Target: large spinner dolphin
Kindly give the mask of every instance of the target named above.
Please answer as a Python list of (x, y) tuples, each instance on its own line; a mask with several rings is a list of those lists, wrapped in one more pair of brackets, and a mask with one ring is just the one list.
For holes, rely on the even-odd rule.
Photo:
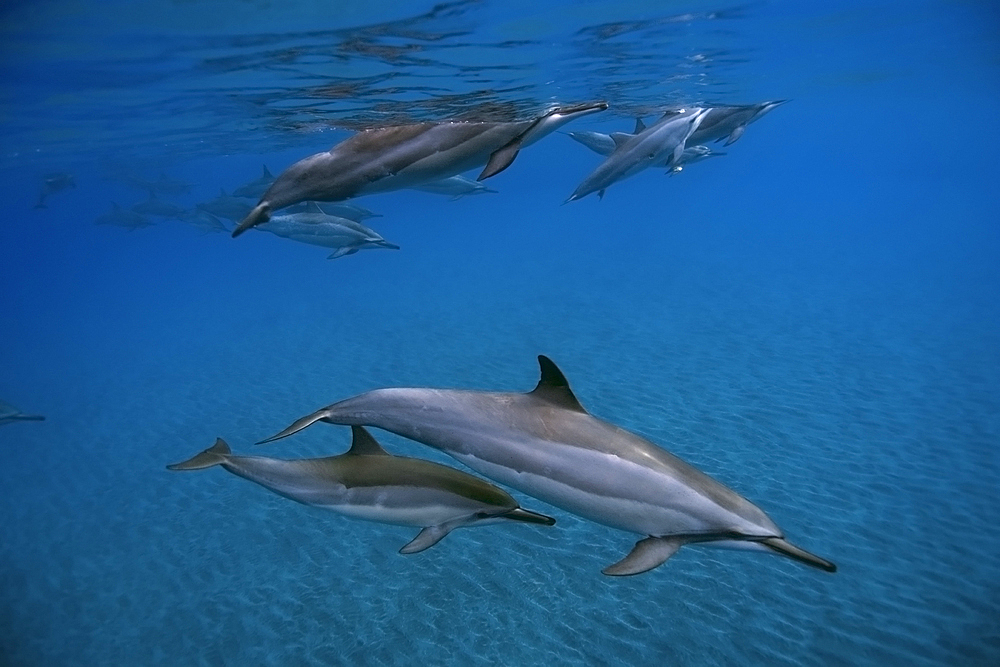
[(606, 109), (608, 105), (604, 102), (570, 107), (558, 107), (533, 120), (513, 122), (428, 122), (364, 130), (336, 145), (332, 149), (300, 160), (282, 173), (264, 194), (258, 204), (234, 230), (232, 236), (238, 236), (251, 227), (267, 221), (272, 211), (303, 201), (338, 201), (369, 194), (413, 187), (459, 174), (486, 165), (477, 180), (483, 180), (504, 170), (513, 162), (520, 149), (537, 141), (573, 119)]

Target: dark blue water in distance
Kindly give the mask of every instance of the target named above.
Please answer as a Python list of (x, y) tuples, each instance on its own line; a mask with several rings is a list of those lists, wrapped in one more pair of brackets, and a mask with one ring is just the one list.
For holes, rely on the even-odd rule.
[[(1000, 89), (1000, 13), (995, 2), (710, 2), (586, 1), (314, 2), (10, 0), (0, 13), (0, 400), (48, 419), (0, 426), (0, 665), (997, 665), (1000, 658), (1000, 217), (997, 114)], [(217, 469), (182, 474), (165, 470), (224, 437), (237, 452), (291, 458), (343, 453), (349, 430), (322, 425), (263, 448), (250, 445), (323, 405), (379, 386), (416, 386), (527, 392), (537, 381), (536, 354), (554, 358), (592, 414), (646, 436), (764, 508), (794, 542), (838, 564), (833, 575), (776, 556), (689, 546), (649, 574), (615, 579), (599, 573), (630, 550), (637, 536), (590, 522), (512, 490), (521, 505), (556, 516), (557, 526), (500, 525), (457, 531), (426, 553), (398, 555), (415, 529), (359, 521), (294, 503)], [(563, 130), (631, 131), (635, 118), (677, 106), (791, 99), (755, 123), (725, 153), (669, 177), (653, 168), (579, 201), (561, 204), (602, 158), (559, 132), (522, 151), (510, 169), (486, 181), (497, 192), (458, 199), (405, 190), (355, 200), (383, 215), (366, 222), (401, 250), (367, 250), (328, 262), (329, 251), (252, 230), (236, 240), (167, 217), (133, 231), (94, 220), (148, 198), (136, 180), (174, 179), (192, 189), (158, 197), (187, 210), (258, 177), (264, 163), (275, 173), (363, 128), (425, 120), (529, 117), (554, 105), (606, 100), (611, 107)], [(390, 452), (459, 465), (436, 450), (376, 430)], [(63, 173), (76, 181), (35, 209), (46, 176)]]

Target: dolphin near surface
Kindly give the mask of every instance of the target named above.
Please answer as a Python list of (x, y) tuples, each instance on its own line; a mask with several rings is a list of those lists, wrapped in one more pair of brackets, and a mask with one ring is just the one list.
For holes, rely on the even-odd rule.
[(709, 111), (704, 108), (691, 108), (666, 112), (653, 126), (645, 127), (638, 123), (636, 134), (618, 133), (610, 135), (616, 146), (613, 152), (590, 174), (585, 178), (566, 202), (578, 200), (596, 191), (601, 198), (609, 186), (652, 166), (668, 166), (676, 163), (681, 159), (687, 142)]
[(400, 549), (400, 553), (409, 554), (420, 552), (436, 544), (455, 528), (512, 521), (551, 526), (556, 522), (550, 517), (521, 508), (513, 498), (500, 488), (467, 473), (428, 461), (389, 455), (363, 427), (354, 425), (352, 447), (345, 454), (323, 458), (290, 460), (234, 455), (226, 442), (218, 438), (214, 446), (183, 462), (166, 466), (170, 470), (181, 471), (198, 470), (219, 465), (229, 472), (262, 486), (277, 494), (303, 504), (331, 510), (350, 517), (388, 524), (423, 527), (415, 538)]
[(685, 545), (698, 543), (779, 554), (831, 573), (837, 566), (786, 541), (783, 532), (761, 509), (732, 490), (649, 441), (589, 414), (574, 396), (564, 375), (549, 358), (540, 355), (541, 379), (533, 391), (526, 393), (502, 393), (422, 388), (389, 388), (370, 391), (331, 405), (300, 419), (264, 443), (287, 437), (319, 421), (335, 424), (375, 426), (440, 450), (487, 477), (597, 523), (644, 535), (626, 557), (602, 571), (609, 575), (635, 575), (659, 566)]
[(370, 129), (359, 132), (327, 151), (304, 158), (281, 173), (253, 209), (232, 232), (233, 238), (269, 219), (271, 212), (304, 201), (340, 201), (363, 195), (415, 187), (428, 182), (441, 180), (485, 165), (477, 180), (481, 181), (506, 169), (515, 159), (520, 149), (530, 145), (574, 119), (606, 109), (608, 105), (602, 102), (568, 107), (558, 107), (532, 120), (512, 122), (473, 122), (469, 121), (429, 122)]
[(789, 100), (777, 100), (748, 105), (726, 106), (711, 107), (689, 139), (692, 144), (703, 144), (713, 141), (717, 142), (725, 139), (724, 145), (728, 146), (738, 140), (744, 133), (749, 124), (758, 120), (771, 110), (786, 103)]

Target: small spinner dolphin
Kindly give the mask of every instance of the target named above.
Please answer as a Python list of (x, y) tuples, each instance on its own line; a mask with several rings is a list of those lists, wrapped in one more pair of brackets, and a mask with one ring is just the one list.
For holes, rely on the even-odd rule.
[(556, 522), (553, 518), (521, 508), (511, 496), (501, 489), (472, 475), (430, 461), (389, 455), (363, 427), (353, 426), (353, 444), (347, 453), (325, 458), (290, 460), (234, 455), (225, 441), (218, 438), (214, 446), (184, 462), (166, 466), (171, 470), (197, 470), (219, 465), (230, 472), (260, 485), (280, 495), (303, 504), (332, 510), (347, 516), (383, 523), (423, 527), (416, 537), (400, 549), (401, 554), (417, 553), (434, 545), (455, 528), (495, 523), (508, 520), (551, 526)]

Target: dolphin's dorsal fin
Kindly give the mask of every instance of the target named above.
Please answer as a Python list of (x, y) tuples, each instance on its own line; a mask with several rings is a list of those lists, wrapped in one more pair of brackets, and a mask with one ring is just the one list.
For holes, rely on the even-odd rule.
[(611, 139), (615, 142), (616, 148), (620, 147), (623, 144), (634, 136), (627, 133), (621, 132), (614, 132), (609, 135)]
[(390, 456), (373, 437), (366, 429), (360, 426), (352, 426), (352, 444), (350, 450), (346, 453), (351, 455), (380, 456)]
[(263, 167), (262, 177), (267, 178), (273, 178), (273, 176), (265, 164)]
[(530, 394), (562, 408), (587, 414), (587, 412), (572, 392), (564, 375), (551, 359), (543, 355), (538, 355), (541, 377), (536, 387)]
[(326, 214), (320, 207), (318, 203), (314, 201), (308, 201), (306, 204), (306, 213)]
[(633, 134), (637, 134), (645, 130), (646, 127), (642, 119), (637, 117), (635, 127)]

